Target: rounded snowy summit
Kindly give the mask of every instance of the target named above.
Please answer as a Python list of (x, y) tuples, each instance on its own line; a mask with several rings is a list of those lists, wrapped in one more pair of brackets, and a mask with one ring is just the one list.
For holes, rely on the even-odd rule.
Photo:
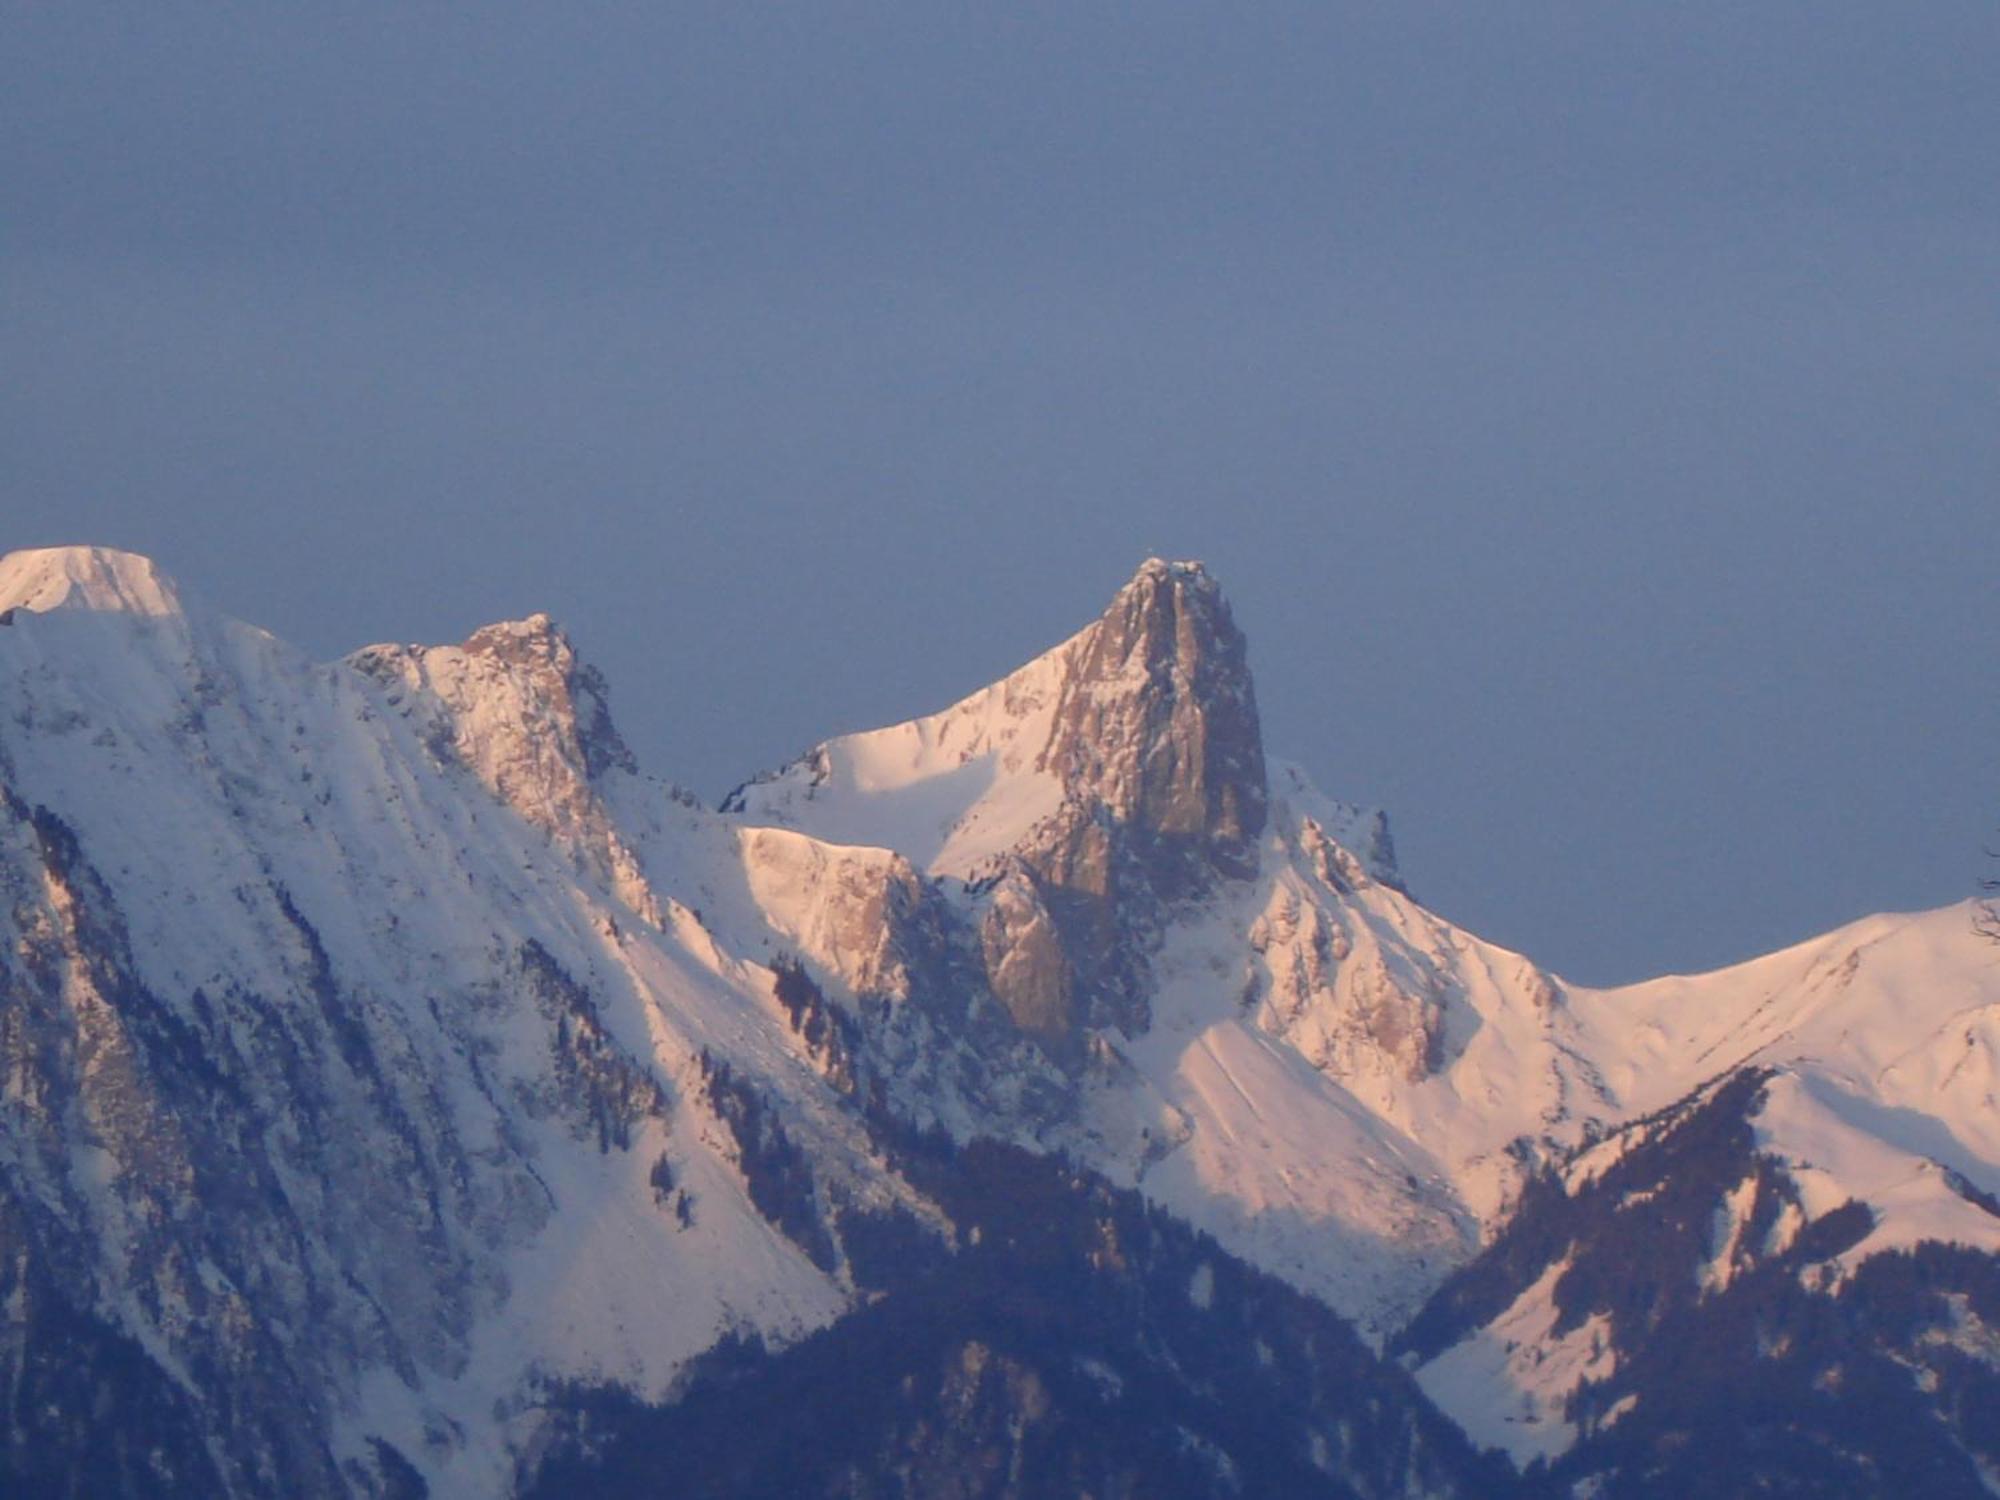
[(72, 609), (151, 616), (181, 615), (182, 603), (177, 585), (149, 557), (106, 547), (80, 545), (17, 551), (0, 558), (0, 610), (21, 609), (37, 612)]

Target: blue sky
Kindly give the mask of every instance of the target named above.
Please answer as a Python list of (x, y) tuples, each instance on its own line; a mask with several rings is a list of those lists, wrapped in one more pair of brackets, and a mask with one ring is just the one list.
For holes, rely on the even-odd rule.
[(710, 796), (822, 736), (940, 707), (1084, 624), (1148, 553), (1206, 558), (1249, 631), (1270, 748), (1304, 763), (1329, 792), (1389, 806), (1413, 887), (1443, 913), (1581, 979), (1612, 980), (1742, 958), (1874, 909), (1933, 905), (1971, 892), (2000, 819), (2000, 171), (2000, 10), (1965, 5), (1395, 6), (490, 6), (452, 16), (385, 6), (16, 8), (0, 75), (0, 547), (89, 539), (147, 550), (206, 597), (327, 657), (372, 639), (456, 639), (486, 620), (550, 609), (612, 677), (620, 718), (647, 763)]

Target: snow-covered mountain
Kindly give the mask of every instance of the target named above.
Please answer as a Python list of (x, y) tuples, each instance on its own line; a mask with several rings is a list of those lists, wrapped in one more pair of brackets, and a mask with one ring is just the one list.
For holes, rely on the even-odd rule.
[(895, 1191), (779, 1021), (768, 975), (719, 953), (685, 912), (652, 903), (627, 874), (587, 785), (598, 752), (589, 686), (544, 620), (480, 634), (462, 652), (374, 653), (317, 667), (266, 635), (191, 605), (146, 561), (99, 550), (18, 554), (0, 566), (1, 882), (5, 882), (3, 1239), (9, 1295), (28, 1308), (58, 1307), (139, 1344), (167, 1402), (203, 1434), (208, 1475), (180, 1473), (189, 1489), (327, 1494), (380, 1468), (385, 1443), (447, 1493), (501, 1493), (513, 1478), (505, 1437), (538, 1375), (624, 1379), (658, 1395), (682, 1360), (737, 1325), (788, 1334), (834, 1317), (848, 1302), (837, 1261), (792, 1244), (752, 1203), (702, 1065), (705, 1047), (753, 1077), (778, 1071), (796, 1110), (786, 1123), (828, 1182), (850, 1183), (857, 1202)]
[[(1451, 925), (1408, 895), (1382, 815), (1330, 799), (1264, 750), (1245, 642), (1202, 566), (1149, 560), (1097, 621), (1000, 682), (924, 719), (831, 741), (710, 809), (641, 769), (611, 719), (609, 687), (544, 615), (485, 628), (458, 647), (374, 646), (327, 666), (202, 607), (141, 557), (69, 547), (0, 560), (0, 1353), (15, 1413), (0, 1464), (28, 1493), (493, 1495), (635, 1462), (674, 1411), (726, 1433), (732, 1392), (800, 1378), (878, 1327), (911, 1349), (996, 1299), (1054, 1298), (1049, 1315), (962, 1335), (846, 1427), (855, 1453), (809, 1481), (840, 1494), (885, 1465), (916, 1485), (951, 1453), (1017, 1478), (973, 1493), (1177, 1483), (1208, 1493), (1324, 1482), (1332, 1493), (1493, 1493), (1506, 1484), (1431, 1414), (1433, 1401), (1479, 1443), (1601, 1485), (1638, 1471), (1614, 1430), (1672, 1449), (1671, 1330), (1780, 1275), (1816, 1308), (1938, 1244), (1985, 1267), (2000, 1248), (2000, 1132), (1992, 1102), (2000, 960), (1965, 908), (1871, 920), (1730, 972), (1584, 991)], [(2000, 1464), (1952, 1413), (2000, 1367), (2000, 1310), (1957, 1260), (1883, 1352), (1965, 1465)], [(1653, 1203), (1672, 1200), (1689, 1264), (1640, 1312), (1604, 1270)], [(1186, 1353), (1200, 1346), (1269, 1389), (1255, 1439)], [(1083, 1346), (1085, 1284), (1144, 1322)], [(978, 1453), (939, 1446), (950, 1403), (987, 1414)]]
[[(1779, 953), (1721, 972), (1567, 996), (1621, 1124), (1564, 1163), (1400, 1340), (1427, 1392), (1479, 1442), (1549, 1466), (1568, 1483), (1636, 1467), (1692, 1485), (1688, 1439), (1709, 1463), (1740, 1442), (1744, 1466), (1811, 1478), (1799, 1493), (1982, 1493), (2000, 1483), (2000, 1431), (1989, 1418), (2000, 1389), (2000, 1110), (1995, 1103), (2000, 954), (1972, 902), (1912, 916), (1875, 916)], [(1765, 1428), (1743, 1437), (1761, 1407)]]

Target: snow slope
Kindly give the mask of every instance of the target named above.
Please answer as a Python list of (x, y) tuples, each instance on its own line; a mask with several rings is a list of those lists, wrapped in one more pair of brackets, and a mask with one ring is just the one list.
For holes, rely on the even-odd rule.
[[(1995, 1109), (1995, 1017), (2000, 1014), (2000, 951), (1982, 930), (1975, 902), (1929, 912), (1871, 917), (1776, 954), (1705, 975), (1671, 977), (1617, 990), (1570, 990), (1578, 1044), (1603, 1082), (1611, 1133), (1563, 1166), (1564, 1192), (1578, 1205), (1682, 1129), (1689, 1110), (1734, 1078), (1757, 1077), (1742, 1159), (1719, 1133), (1710, 1154), (1683, 1155), (1674, 1173), (1625, 1190), (1617, 1212), (1655, 1214), (1662, 1198), (1700, 1194), (1700, 1240), (1681, 1275), (1659, 1293), (1684, 1308), (1667, 1321), (1662, 1340), (1760, 1269), (1780, 1264), (1811, 1294), (1832, 1299), (1853, 1285), (1860, 1268), (1882, 1253), (1942, 1245), (2000, 1257), (2000, 1112)], [(1581, 1326), (1554, 1336), (1552, 1296), (1579, 1255), (1604, 1253), (1587, 1226), (1548, 1242), (1557, 1259), (1503, 1311), (1461, 1330), (1459, 1341), (1427, 1358), (1417, 1373), (1428, 1394), (1476, 1438), (1503, 1447), (1518, 1461), (1558, 1457), (1650, 1396), (1634, 1388), (1587, 1430), (1575, 1409), (1583, 1380), (1611, 1380), (1619, 1363), (1598, 1326), (1590, 1367), (1566, 1359)], [(1684, 1205), (1656, 1223), (1654, 1243), (1662, 1248), (1689, 1234)], [(1923, 1335), (1915, 1348), (1894, 1353), (1936, 1391), (1941, 1377), (1922, 1363)]]
[[(145, 560), (98, 549), (61, 549), (0, 565), (0, 779), (14, 812), (7, 842), (16, 1014), (47, 1013), (48, 1041), (11, 1031), (0, 1166), (26, 1220), (94, 1245), (93, 1264), (60, 1269), (203, 1402), (222, 1408), (247, 1386), (299, 1408), (294, 1453), (246, 1449), (233, 1460), (249, 1487), (317, 1481), (327, 1466), (367, 1463), (371, 1438), (392, 1443), (445, 1496), (502, 1493), (546, 1378), (615, 1378), (657, 1394), (688, 1356), (737, 1326), (785, 1338), (836, 1316), (851, 1293), (752, 1207), (737, 1162), (738, 1145), (704, 1099), (704, 1049), (774, 1092), (823, 1178), (864, 1200), (895, 1193), (771, 1001), (768, 970), (724, 956), (683, 911), (661, 922), (631, 872), (586, 847), (593, 813), (546, 747), (564, 736), (505, 681), (481, 683), (461, 652), (411, 682), (368, 659), (317, 667), (269, 636), (187, 603)], [(248, 1173), (267, 1195), (199, 1218), (185, 1183)], [(218, 1380), (209, 1340), (230, 1305), (259, 1310)], [(195, 1049), (187, 1065), (231, 1102), (224, 1119), (138, 1019)], [(41, 1076), (55, 1047), (81, 1049), (75, 1075)], [(685, 1224), (657, 1190), (662, 1168), (693, 1208)], [(501, 632), (545, 638), (541, 621)], [(435, 733), (455, 713), (463, 735)]]
[[(1882, 1223), (1851, 1259), (1924, 1238), (1948, 1239), (2000, 1251), (2000, 1223), (1948, 1185), (1946, 1173), (1989, 1195), (2000, 1196), (2000, 950), (1981, 929), (1979, 904), (1969, 901), (1928, 912), (1871, 916), (1792, 948), (1709, 974), (1671, 977), (1610, 991), (1571, 990), (1571, 1001), (1608, 1087), (1627, 1117), (1649, 1114), (1716, 1078), (1753, 1065), (1780, 1073), (1757, 1120), (1763, 1147), (1789, 1162), (1810, 1203), (1824, 1208), (1854, 1196), (1879, 1207)], [(1599, 1170), (1622, 1147), (1614, 1140), (1579, 1162), (1581, 1171)]]
[(795, 828), (822, 843), (892, 848), (928, 874), (968, 878), (992, 857), (1012, 847), (1061, 804), (1062, 782), (1041, 763), (1064, 673), (1065, 646), (948, 709), (912, 722), (835, 739), (772, 777), (740, 787), (728, 808), (755, 822)]

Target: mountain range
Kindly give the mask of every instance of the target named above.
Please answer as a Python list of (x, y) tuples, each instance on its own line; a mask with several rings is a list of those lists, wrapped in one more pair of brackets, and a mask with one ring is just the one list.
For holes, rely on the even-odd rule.
[(609, 686), (546, 615), (485, 627), (458, 646), (377, 645), (325, 664), (200, 604), (144, 557), (82, 546), (10, 554), (0, 574), (0, 1489), (24, 1496), (1312, 1495), (1968, 1494), (2000, 1491), (2000, 956), (1974, 904), (1866, 920), (1731, 970), (1586, 989), (1456, 927), (1411, 894), (1382, 813), (1331, 798), (1264, 747), (1246, 640), (1202, 565), (1149, 559), (1095, 621), (1003, 680), (925, 718), (829, 741), (708, 806), (642, 767), (615, 727)]

